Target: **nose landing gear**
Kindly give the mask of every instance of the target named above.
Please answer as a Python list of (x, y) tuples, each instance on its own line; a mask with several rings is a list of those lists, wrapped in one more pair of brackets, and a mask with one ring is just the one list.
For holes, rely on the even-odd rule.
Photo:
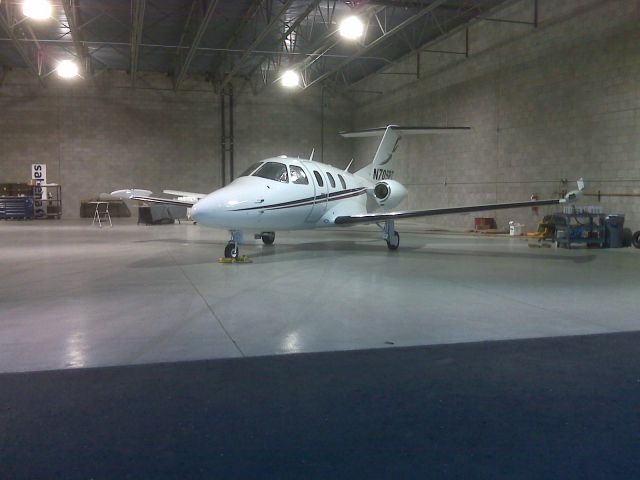
[(224, 253), (224, 257), (230, 259), (235, 259), (237, 258), (239, 254), (239, 250), (238, 246), (235, 242), (231, 241), (229, 241), (229, 242), (225, 248)]
[(219, 259), (220, 263), (251, 263), (249, 257), (239, 255), (239, 246), (242, 241), (242, 232), (238, 231), (230, 231), (231, 239), (226, 246), (224, 252), (224, 257)]

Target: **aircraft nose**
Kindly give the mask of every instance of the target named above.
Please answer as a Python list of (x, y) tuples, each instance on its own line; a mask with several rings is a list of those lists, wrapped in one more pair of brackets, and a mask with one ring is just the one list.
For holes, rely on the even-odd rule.
[(219, 203), (216, 198), (212, 198), (214, 195), (209, 195), (196, 203), (192, 208), (191, 216), (196, 222), (206, 224), (213, 220), (219, 208)]
[(192, 219), (204, 225), (215, 226), (219, 226), (225, 218), (229, 208), (226, 192), (224, 191), (216, 191), (203, 198), (192, 207)]

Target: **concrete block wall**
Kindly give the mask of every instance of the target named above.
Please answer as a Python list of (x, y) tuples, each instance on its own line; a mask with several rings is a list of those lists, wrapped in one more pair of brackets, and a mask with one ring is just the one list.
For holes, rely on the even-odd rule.
[(352, 155), (352, 144), (338, 135), (339, 131), (349, 130), (353, 127), (351, 111), (345, 101), (338, 98), (325, 97), (324, 113), (322, 109), (322, 98), (320, 90), (311, 90), (304, 92), (291, 92), (275, 86), (267, 92), (257, 95), (245, 94), (238, 97), (235, 104), (235, 165), (238, 173), (256, 161), (269, 156), (286, 155), (292, 157), (308, 158), (313, 150), (315, 160), (338, 166), (347, 165)]
[[(470, 26), (471, 49), (469, 59), (452, 55), (422, 54), (421, 79), (387, 75), (373, 76), (357, 85), (359, 89), (385, 91), (382, 96), (360, 95), (354, 119), (355, 129), (390, 124), (473, 126), (471, 134), (405, 138), (397, 153), (401, 161), (395, 178), (408, 183), (410, 195), (406, 208), (418, 208), (526, 200), (534, 193), (541, 198), (558, 196), (560, 191), (575, 188), (573, 181), (580, 175), (587, 180), (589, 193), (640, 193), (640, 75), (639, 9), (636, 0), (553, 2), (540, 0), (539, 5), (539, 28), (505, 23), (477, 22)], [(640, 197), (603, 197), (601, 204), (606, 212), (626, 213), (626, 224), (635, 230), (640, 229)], [(497, 219), (499, 227), (507, 228), (509, 220), (517, 220), (533, 230), (543, 214), (557, 208), (547, 206), (536, 215), (528, 209), (486, 212)], [(493, 17), (527, 20), (532, 18), (532, 1), (519, 1), (493, 13)], [(471, 228), (476, 214), (429, 218), (428, 223)], [(355, 157), (361, 166), (373, 156), (375, 140), (356, 140)], [(461, 30), (430, 49), (452, 49), (464, 47)], [(406, 71), (415, 66), (415, 55), (410, 55), (389, 71)], [(580, 204), (597, 204), (597, 198), (587, 196)]]
[[(79, 218), (81, 201), (115, 189), (135, 187), (149, 189), (158, 193), (167, 188), (207, 193), (221, 186), (220, 110), (219, 95), (213, 93), (210, 85), (189, 80), (188, 91), (172, 92), (170, 80), (166, 76), (145, 74), (135, 90), (129, 88), (130, 80), (124, 72), (103, 73), (91, 82), (66, 84), (50, 77), (47, 88), (40, 88), (27, 71), (13, 70), (8, 74), (0, 94), (0, 182), (23, 182), (29, 180), (31, 163), (47, 163), (48, 181), (61, 184), (63, 189), (63, 218)], [(235, 96), (235, 173), (239, 173), (251, 163), (268, 156), (280, 154), (307, 156), (316, 147), (316, 156), (346, 164), (351, 157), (352, 145), (336, 135), (337, 131), (351, 128), (351, 116), (347, 108), (340, 108), (337, 100), (328, 100), (322, 120), (319, 91), (299, 95), (274, 89), (255, 98), (249, 91)], [(324, 123), (324, 141), (320, 138)]]

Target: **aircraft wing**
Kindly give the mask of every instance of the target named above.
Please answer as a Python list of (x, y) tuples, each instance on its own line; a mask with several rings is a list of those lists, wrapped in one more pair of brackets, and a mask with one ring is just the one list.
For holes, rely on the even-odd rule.
[(141, 201), (148, 203), (154, 203), (171, 205), (178, 206), (191, 207), (198, 202), (194, 201), (190, 201), (164, 198), (160, 197), (140, 196), (135, 195), (128, 198)]
[(501, 203), (467, 206), (440, 208), (424, 210), (403, 211), (379, 213), (371, 213), (336, 217), (334, 223), (338, 225), (342, 225), (362, 223), (373, 223), (382, 221), (403, 219), (408, 218), (432, 216), (461, 213), (517, 208), (533, 207), (547, 205), (553, 205), (567, 203), (567, 198), (555, 199), (506, 203)]
[(127, 189), (125, 190), (118, 190), (110, 193), (111, 195), (125, 199), (129, 199), (143, 201), (149, 203), (157, 203), (178, 206), (191, 207), (198, 202), (183, 200), (149, 196), (152, 192), (148, 190), (134, 189)]
[(370, 213), (347, 216), (340, 216), (335, 218), (334, 223), (338, 225), (343, 225), (363, 223), (372, 223), (390, 220), (451, 214), (518, 208), (522, 208), (572, 203), (578, 199), (585, 187), (584, 179), (580, 178), (577, 180), (578, 190), (569, 191), (562, 199), (551, 199), (531, 201), (504, 203), (500, 203), (455, 207), (439, 208), (435, 209), (391, 212), (379, 213)]
[(174, 190), (163, 190), (163, 194), (164, 193), (180, 197), (186, 197), (198, 199), (201, 199), (207, 196), (207, 194), (201, 193), (190, 192)]

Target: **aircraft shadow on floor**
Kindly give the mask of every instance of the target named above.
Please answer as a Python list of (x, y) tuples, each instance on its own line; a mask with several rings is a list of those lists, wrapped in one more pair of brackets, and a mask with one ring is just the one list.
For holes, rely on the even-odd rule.
[[(430, 257), (439, 257), (443, 256), (484, 258), (519, 259), (575, 263), (579, 264), (593, 262), (597, 256), (591, 253), (574, 252), (570, 255), (551, 253), (473, 250), (447, 249), (429, 249), (428, 245), (404, 246), (401, 251), (390, 252), (376, 239), (366, 239), (362, 240), (343, 240), (308, 242), (301, 242), (268, 246), (250, 243), (243, 246), (242, 253), (247, 255), (256, 263), (267, 263), (289, 261), (299, 261), (310, 258), (325, 258), (329, 255), (344, 254), (355, 256), (377, 254), (382, 258), (395, 257), (399, 259), (410, 257), (425, 261)], [(185, 245), (185, 250), (172, 252), (166, 255), (142, 259), (129, 264), (131, 268), (151, 268), (194, 265), (216, 263), (222, 251), (223, 242), (200, 240), (168, 239), (139, 240), (135, 243), (153, 242)], [(188, 250), (188, 246), (207, 246), (206, 251), (200, 248)]]

